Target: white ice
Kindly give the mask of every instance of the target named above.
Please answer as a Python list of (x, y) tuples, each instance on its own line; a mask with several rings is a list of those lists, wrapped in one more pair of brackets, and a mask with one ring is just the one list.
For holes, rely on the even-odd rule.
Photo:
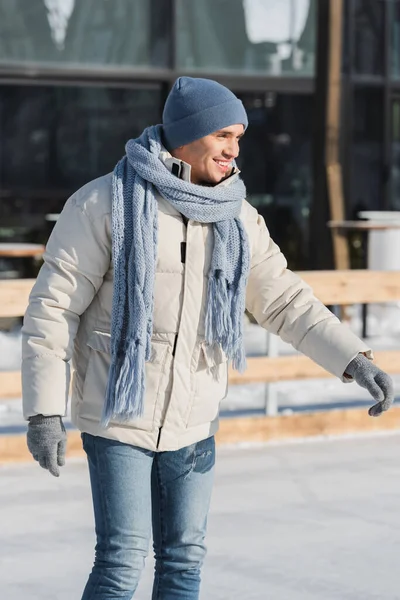
[[(208, 555), (205, 564), (201, 600), (396, 600), (400, 598), (398, 576), (398, 558), (400, 523), (400, 433), (366, 437), (243, 448), (225, 448), (218, 451), (216, 481), (208, 527)], [(0, 469), (0, 597), (5, 600), (78, 600), (92, 565), (94, 537), (92, 512), (87, 469), (84, 461), (70, 461), (56, 480), (35, 464)], [(135, 600), (150, 600), (153, 562), (149, 559)]]

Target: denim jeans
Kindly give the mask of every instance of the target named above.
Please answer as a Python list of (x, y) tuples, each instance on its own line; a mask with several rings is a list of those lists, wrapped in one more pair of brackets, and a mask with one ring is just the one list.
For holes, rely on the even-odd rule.
[(152, 529), (155, 560), (155, 573), (152, 600), (195, 600), (199, 598), (200, 572), (206, 550), (204, 540), (213, 481), (215, 457), (215, 443), (212, 437), (177, 451), (158, 453), (104, 438), (83, 433), (82, 437), (84, 449), (88, 457), (97, 539), (94, 565), (83, 593), (82, 600), (131, 600), (137, 587), (147, 554)]

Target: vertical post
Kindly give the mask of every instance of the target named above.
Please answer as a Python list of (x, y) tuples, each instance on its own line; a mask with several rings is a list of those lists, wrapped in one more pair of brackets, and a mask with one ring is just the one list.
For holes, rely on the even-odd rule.
[(297, 43), (295, 37), (295, 27), (296, 13), (295, 0), (291, 0), (290, 5), (290, 33), (291, 55), (292, 69), (295, 70), (296, 58)]
[(392, 42), (392, 24), (395, 17), (395, 11), (400, 9), (393, 3), (385, 2), (384, 7), (384, 75), (385, 79), (384, 88), (384, 159), (383, 182), (383, 205), (379, 208), (389, 210), (392, 208), (392, 175), (391, 171), (392, 163), (392, 121), (393, 117), (392, 96), (391, 52)]
[[(267, 383), (265, 389), (265, 414), (269, 416), (275, 416), (278, 412), (278, 405), (276, 383)], [(277, 343), (278, 339), (276, 335), (267, 332), (267, 343), (268, 341), (267, 356), (270, 357), (274, 357), (278, 355), (278, 345)]]
[(342, 180), (342, 171), (339, 158), (341, 83), (342, 31), (343, 21), (343, 0), (318, 0), (317, 70), (316, 79), (313, 165), (314, 169), (314, 191), (310, 217), (310, 261), (313, 269), (329, 269), (333, 267), (343, 269), (349, 268), (349, 256), (347, 242), (337, 229), (332, 229), (332, 236), (328, 236), (327, 220), (343, 220), (345, 216), (344, 198)]
[[(340, 160), (340, 122), (341, 88), (342, 38), (343, 18), (343, 0), (330, 0), (329, 5), (328, 70), (326, 120), (326, 170), (330, 215), (331, 220), (340, 221), (345, 219), (345, 210), (343, 190), (342, 171)], [(349, 256), (347, 240), (345, 236), (341, 234), (337, 227), (332, 229), (335, 269), (349, 269)]]

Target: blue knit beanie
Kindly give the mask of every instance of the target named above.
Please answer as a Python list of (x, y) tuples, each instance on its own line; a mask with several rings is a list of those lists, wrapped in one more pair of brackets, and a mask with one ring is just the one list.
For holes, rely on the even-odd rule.
[(215, 81), (201, 78), (179, 77), (176, 81), (167, 98), (163, 113), (163, 129), (165, 141), (168, 150), (172, 150), (208, 135), (225, 127), (237, 124), (243, 124), (246, 130), (248, 123), (248, 118), (242, 102), (227, 88)]

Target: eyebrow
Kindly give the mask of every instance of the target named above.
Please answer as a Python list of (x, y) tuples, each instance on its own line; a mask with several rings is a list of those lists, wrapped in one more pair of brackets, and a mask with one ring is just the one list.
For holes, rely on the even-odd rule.
[[(236, 135), (232, 132), (223, 130), (219, 130), (215, 133), (219, 134), (221, 133), (233, 136), (235, 136)], [(242, 138), (244, 136), (245, 132), (241, 132), (243, 133), (237, 135), (236, 137)]]

